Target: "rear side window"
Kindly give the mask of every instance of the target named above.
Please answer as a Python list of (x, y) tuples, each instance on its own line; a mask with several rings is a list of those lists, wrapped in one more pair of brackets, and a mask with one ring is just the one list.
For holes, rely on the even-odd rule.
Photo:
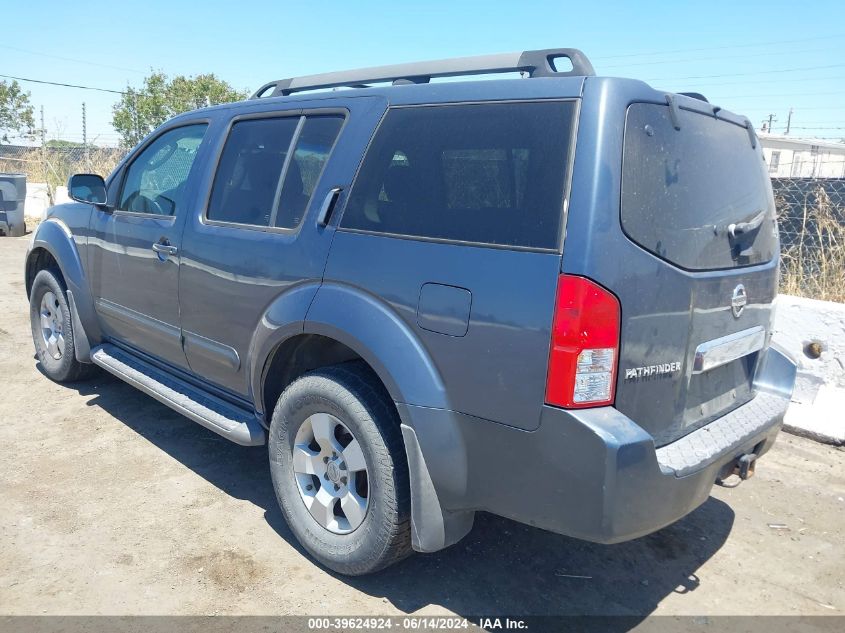
[(343, 122), (343, 116), (308, 117), (297, 140), (295, 149), (286, 174), (280, 197), (279, 207), (274, 226), (284, 228), (294, 228), (298, 226), (306, 210)]
[(294, 229), (300, 224), (343, 122), (342, 116), (316, 116), (303, 119), (296, 117), (265, 118), (239, 121), (233, 124), (225, 145), (217, 170), (207, 212), (208, 220), (256, 226)]
[(417, 237), (500, 245), (555, 249), (558, 244), (574, 109), (574, 102), (538, 102), (526, 103), (455, 105), (399, 108), (390, 110), (371, 144), (354, 185), (341, 223), (346, 228)]
[[(680, 109), (678, 113), (679, 130), (675, 130), (668, 106), (639, 103), (630, 106), (627, 114), (624, 145), (621, 217), (623, 229), (633, 241), (661, 258), (689, 270), (721, 269), (768, 262), (776, 255), (777, 241), (773, 199), (766, 166), (758, 149), (752, 147), (746, 128), (716, 117)], [(745, 227), (745, 232), (731, 236), (730, 224)]]
[(218, 167), (207, 212), (208, 220), (259, 226), (269, 226), (274, 207), (279, 180), (284, 162), (299, 121), (299, 117), (245, 120), (234, 123), (227, 139)]

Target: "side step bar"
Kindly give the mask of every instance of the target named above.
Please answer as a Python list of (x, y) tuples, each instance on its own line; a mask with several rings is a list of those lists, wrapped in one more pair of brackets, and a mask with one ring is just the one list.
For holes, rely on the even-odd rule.
[(249, 412), (200, 390), (194, 386), (110, 344), (104, 344), (92, 350), (91, 359), (95, 364), (201, 425), (238, 444), (246, 446), (265, 445), (265, 432), (257, 418)]

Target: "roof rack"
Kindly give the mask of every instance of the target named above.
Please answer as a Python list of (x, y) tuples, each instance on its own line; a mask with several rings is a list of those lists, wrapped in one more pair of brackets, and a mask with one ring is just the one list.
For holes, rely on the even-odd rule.
[[(592, 64), (579, 49), (559, 48), (447, 59), (376, 67), (319, 74), (283, 79), (267, 83), (255, 92), (251, 98), (284, 96), (301, 91), (340, 87), (366, 87), (367, 83), (392, 81), (395, 85), (413, 83), (428, 83), (432, 78), (515, 72), (525, 72), (531, 77), (589, 76), (595, 74)], [(568, 59), (572, 70), (558, 70), (555, 61), (562, 58)]]

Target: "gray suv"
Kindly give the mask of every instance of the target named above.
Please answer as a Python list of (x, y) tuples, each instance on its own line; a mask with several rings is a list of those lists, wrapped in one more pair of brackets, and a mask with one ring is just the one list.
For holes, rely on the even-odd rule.
[[(636, 80), (596, 77), (588, 59), (577, 49), (554, 49), (365, 69), (272, 81), (247, 101), (188, 112), (167, 122), (136, 147), (106, 180), (91, 174), (74, 175), (68, 184), (74, 202), (54, 207), (33, 236), (25, 271), (35, 349), (45, 374), (57, 381), (78, 380), (102, 367), (200, 424), (241, 445), (268, 445), (270, 472), (283, 514), (296, 537), (321, 564), (346, 575), (374, 572), (416, 551), (433, 552), (455, 543), (470, 531), (476, 511), (487, 511), (562, 534), (607, 544), (635, 538), (674, 522), (702, 503), (715, 483), (730, 477), (748, 478), (777, 435), (792, 391), (795, 365), (771, 343), (772, 302), (777, 290), (779, 244), (772, 193), (758, 140), (749, 121), (709, 103), (703, 96), (665, 93)], [(435, 82), (438, 77), (520, 72), (524, 78)]]

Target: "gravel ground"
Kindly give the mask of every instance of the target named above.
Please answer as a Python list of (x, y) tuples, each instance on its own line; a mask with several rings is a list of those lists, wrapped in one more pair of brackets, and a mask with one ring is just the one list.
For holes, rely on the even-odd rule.
[(462, 615), (595, 614), (839, 614), (845, 613), (845, 469), (842, 450), (785, 434), (758, 466), (756, 478), (732, 490), (716, 488), (708, 501), (687, 518), (653, 535), (615, 546), (595, 545), (551, 534), (489, 515), (478, 514), (474, 531), (458, 545), (434, 555), (417, 555), (378, 575), (350, 580), (324, 571), (302, 553), (280, 515), (270, 483), (264, 448), (238, 448), (121, 382), (104, 375), (73, 387), (53, 384), (41, 374), (33, 356), (22, 275), (27, 238), (0, 238), (0, 364), (4, 393), (0, 405), (0, 443), (5, 451), (0, 467), (0, 614), (357, 614), (454, 613)]

